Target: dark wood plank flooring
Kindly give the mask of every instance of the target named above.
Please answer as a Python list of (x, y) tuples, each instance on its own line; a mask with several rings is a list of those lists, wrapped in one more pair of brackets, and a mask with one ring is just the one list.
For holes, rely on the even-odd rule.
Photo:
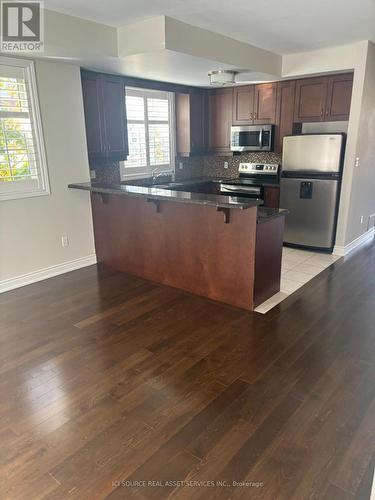
[(175, 498), (180, 499), (283, 499), (365, 500), (369, 498), (375, 459), (375, 245), (369, 244), (346, 260), (342, 259), (266, 315), (249, 313), (97, 266), (93, 266), (0, 295), (1, 319), (0, 346), (0, 498), (29, 499)]

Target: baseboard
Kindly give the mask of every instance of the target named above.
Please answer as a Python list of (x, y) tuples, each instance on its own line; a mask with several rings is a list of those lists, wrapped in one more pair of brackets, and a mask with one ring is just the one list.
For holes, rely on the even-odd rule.
[(347, 245), (345, 246), (337, 246), (337, 245), (334, 247), (333, 254), (341, 256), (345, 256), (351, 252), (356, 248), (364, 243), (373, 237), (374, 237), (375, 233), (375, 228), (373, 227)]
[(87, 256), (69, 261), (42, 269), (10, 279), (0, 281), (0, 293), (8, 291), (46, 279), (91, 265), (95, 264), (97, 262), (95, 253)]

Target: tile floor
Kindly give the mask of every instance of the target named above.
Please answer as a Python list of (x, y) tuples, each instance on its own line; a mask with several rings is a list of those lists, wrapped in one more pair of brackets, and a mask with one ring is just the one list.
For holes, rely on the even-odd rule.
[(281, 288), (279, 292), (255, 309), (255, 311), (264, 314), (285, 299), (289, 295), (294, 292), (321, 272), (334, 262), (340, 258), (339, 256), (284, 247), (282, 259)]

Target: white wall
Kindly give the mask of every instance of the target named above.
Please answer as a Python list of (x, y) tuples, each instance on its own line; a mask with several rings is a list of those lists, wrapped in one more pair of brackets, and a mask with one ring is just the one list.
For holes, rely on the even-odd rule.
[[(375, 44), (369, 43), (365, 68), (363, 92), (362, 97), (362, 103), (360, 115), (356, 149), (356, 156), (359, 160), (358, 167), (354, 168), (350, 198), (347, 224), (346, 231), (346, 244), (354, 240), (363, 234), (370, 228), (374, 226), (375, 220)], [(363, 223), (361, 223), (361, 217), (363, 217)]]
[(312, 76), (316, 74), (327, 73), (331, 73), (337, 71), (345, 71), (354, 69), (358, 64), (360, 58), (363, 51), (367, 50), (367, 41), (361, 41), (356, 43), (319, 50), (293, 54), (283, 55), (282, 60), (282, 78), (308, 76)]
[[(64, 266), (78, 266), (94, 261), (94, 246), (90, 199), (88, 193), (67, 188), (68, 183), (89, 180), (89, 172), (84, 124), (84, 119), (79, 67), (43, 60), (36, 62), (36, 73), (50, 184), (52, 194), (45, 196), (20, 199), (0, 202), (0, 291), (20, 283), (13, 279), (28, 273), (35, 273), (51, 266), (58, 266), (54, 272), (62, 271)], [(61, 247), (61, 235), (68, 235), (70, 243), (68, 247)]]

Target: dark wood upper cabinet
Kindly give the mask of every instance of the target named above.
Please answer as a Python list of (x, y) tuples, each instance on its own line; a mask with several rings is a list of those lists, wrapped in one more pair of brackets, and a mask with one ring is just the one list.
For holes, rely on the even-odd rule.
[(231, 88), (213, 90), (209, 94), (208, 101), (209, 117), (208, 121), (209, 127), (209, 149), (211, 152), (222, 153), (230, 152), (230, 130), (232, 123), (233, 89)]
[(207, 100), (206, 93), (193, 93), (189, 94), (181, 93), (176, 93), (175, 105), (176, 109), (176, 151), (178, 156), (189, 156), (193, 154), (201, 154), (205, 153), (207, 144)]
[(83, 100), (85, 120), (88, 152), (90, 157), (97, 157), (105, 156), (103, 123), (102, 112), (102, 92), (100, 82), (99, 75), (95, 73), (85, 72), (81, 71), (82, 81)]
[(121, 160), (126, 159), (128, 152), (128, 145), (125, 98), (125, 86), (121, 77), (117, 77), (112, 75), (103, 75), (102, 80), (103, 106), (103, 111), (105, 136), (108, 152), (108, 156)]
[(250, 85), (246, 86), (235, 87), (233, 93), (233, 125), (244, 125), (248, 124), (253, 121), (254, 99), (254, 86)]
[(296, 91), (294, 117), (294, 122), (340, 121), (349, 119), (349, 115), (351, 99), (353, 74), (344, 74), (342, 75), (328, 76), (316, 78), (310, 78), (296, 81)]
[(327, 98), (325, 119), (328, 121), (345, 121), (349, 119), (351, 100), (353, 81), (353, 73), (347, 74), (337, 75), (329, 77), (328, 82), (328, 93)]
[(277, 99), (275, 127), (275, 144), (274, 148), (275, 152), (281, 153), (282, 151), (284, 137), (293, 133), (294, 106), (296, 82), (292, 80), (286, 81), (278, 82), (277, 87)]
[(295, 107), (294, 114), (294, 122), (311, 122), (324, 121), (326, 104), (328, 89), (328, 79), (325, 77), (321, 77), (317, 78), (313, 78), (297, 80), (296, 85)]
[(125, 86), (122, 78), (117, 76), (84, 71), (81, 72), (83, 95), (87, 142), (89, 158), (91, 162), (105, 161), (115, 161), (126, 160), (128, 153), (128, 145), (125, 100)]
[(233, 125), (259, 124), (271, 124), (275, 123), (277, 83), (267, 83), (265, 84), (251, 85), (236, 87), (234, 88), (233, 97)]
[(277, 83), (267, 83), (265, 84), (259, 84), (254, 86), (254, 100), (253, 123), (256, 124), (275, 124), (276, 107), (277, 87)]

